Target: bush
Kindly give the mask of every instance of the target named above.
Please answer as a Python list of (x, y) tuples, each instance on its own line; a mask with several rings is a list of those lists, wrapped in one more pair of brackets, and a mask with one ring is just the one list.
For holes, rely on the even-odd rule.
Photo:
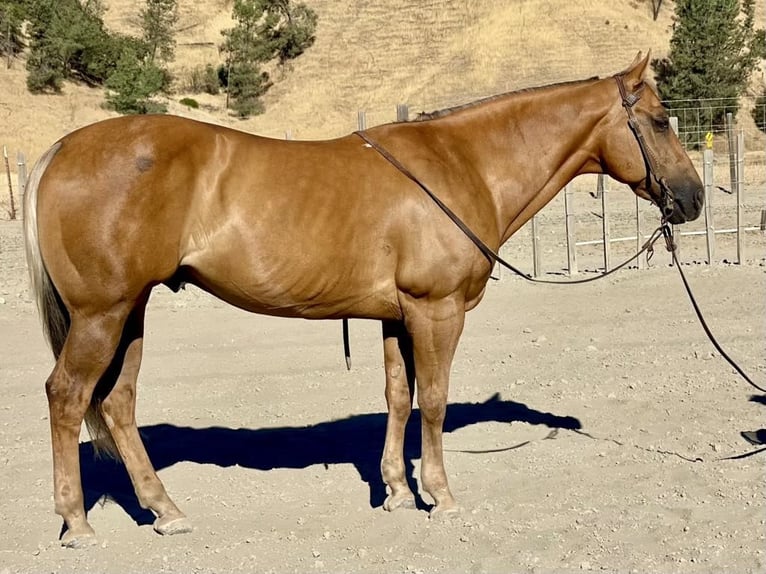
[(208, 64), (205, 66), (198, 66), (188, 71), (183, 77), (180, 83), (180, 90), (193, 93), (205, 93), (215, 95), (219, 93), (221, 86), (217, 72), (213, 65)]
[(757, 127), (762, 131), (766, 132), (766, 88), (764, 92), (756, 98), (754, 107), (751, 113)]
[(118, 60), (116, 70), (107, 80), (105, 85), (108, 90), (106, 98), (107, 107), (124, 114), (164, 113), (168, 109), (162, 104), (151, 100), (151, 96), (161, 90), (165, 80), (165, 75), (162, 69), (145, 59), (139, 58), (135, 52), (127, 51)]
[(76, 0), (37, 0), (30, 4), (28, 16), (29, 20), (30, 53), (27, 63), (28, 77), (27, 86), (32, 92), (48, 91), (59, 92), (63, 81), (67, 79), (82, 81), (91, 85), (101, 85), (114, 70), (117, 59), (131, 40), (123, 36), (112, 36), (107, 32), (101, 19), (100, 3), (96, 2), (81, 4)]
[(195, 100), (191, 98), (183, 98), (178, 102), (181, 104), (190, 108), (194, 109), (198, 109), (199, 107), (199, 103)]

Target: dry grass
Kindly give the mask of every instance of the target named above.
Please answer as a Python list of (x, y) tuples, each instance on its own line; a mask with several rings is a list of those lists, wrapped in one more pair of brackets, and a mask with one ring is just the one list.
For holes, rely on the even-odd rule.
[[(438, 108), (513, 89), (615, 72), (627, 65), (638, 50), (651, 49), (656, 56), (666, 53), (670, 36), (672, 2), (665, 2), (659, 21), (652, 22), (650, 0), (610, 2), (599, 0), (471, 0), (425, 0), (416, 3), (397, 0), (306, 0), (320, 14), (316, 45), (292, 64), (286, 74), (275, 72), (276, 84), (266, 96), (266, 114), (243, 122), (230, 117), (223, 108), (224, 96), (193, 95), (204, 107), (193, 111), (175, 102), (191, 94), (175, 93), (169, 106), (172, 112), (280, 138), (289, 130), (294, 138), (330, 138), (356, 129), (356, 110), (366, 109), (368, 126), (394, 120), (396, 103), (408, 103), (413, 112)], [(22, 149), (31, 161), (60, 136), (76, 128), (111, 115), (101, 108), (102, 92), (68, 84), (61, 96), (30, 96), (24, 86), (23, 62), (15, 62), (12, 70), (0, 69), (0, 145), (6, 144), (13, 155)], [(220, 30), (230, 26), (231, 1), (194, 2), (181, 0), (177, 55), (172, 71), (179, 75), (196, 66), (219, 62)], [(123, 32), (136, 32), (136, 14), (143, 0), (107, 0), (106, 25)], [(765, 0), (758, 0), (762, 14)]]

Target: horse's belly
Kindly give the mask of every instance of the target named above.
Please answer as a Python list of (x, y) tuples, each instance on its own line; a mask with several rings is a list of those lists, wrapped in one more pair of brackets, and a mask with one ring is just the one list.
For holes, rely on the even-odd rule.
[(219, 253), (213, 256), (199, 255), (184, 263), (187, 270), (185, 279), (199, 286), (224, 301), (252, 312), (278, 316), (317, 319), (351, 317), (382, 319), (401, 319), (394, 274), (371, 264), (349, 261), (331, 261), (307, 258), (300, 251), (286, 250), (282, 254), (244, 253), (240, 250), (231, 250), (228, 254)]

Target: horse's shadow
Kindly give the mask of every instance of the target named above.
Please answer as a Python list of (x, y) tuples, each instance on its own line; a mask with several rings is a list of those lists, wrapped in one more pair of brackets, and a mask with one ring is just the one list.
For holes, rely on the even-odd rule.
[[(161, 424), (141, 427), (140, 431), (152, 462), (158, 471), (183, 461), (266, 470), (277, 468), (304, 468), (318, 464), (353, 464), (370, 489), (370, 504), (374, 507), (382, 504), (386, 495), (379, 468), (387, 417), (385, 413), (358, 415), (308, 426), (255, 429), (235, 429), (222, 427), (192, 428)], [(86, 509), (90, 509), (105, 497), (116, 502), (139, 524), (152, 524), (154, 517), (151, 512), (140, 508), (124, 466), (114, 460), (94, 457), (92, 443), (80, 444), (81, 469)], [(570, 416), (560, 416), (531, 409), (520, 403), (503, 400), (496, 394), (483, 403), (448, 404), (444, 432), (451, 432), (466, 426), (483, 422), (519, 422), (573, 430), (581, 429), (580, 420)], [(406, 430), (405, 450), (406, 474), (412, 482), (413, 460), (420, 457), (420, 412), (414, 409)]]

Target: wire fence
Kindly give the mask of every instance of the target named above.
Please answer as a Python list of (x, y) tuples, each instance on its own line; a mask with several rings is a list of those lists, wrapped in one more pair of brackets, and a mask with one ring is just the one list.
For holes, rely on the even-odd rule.
[(753, 97), (744, 97), (740, 98), (721, 98), (690, 100), (670, 100), (663, 102), (669, 109), (672, 116), (678, 117), (679, 137), (686, 147), (691, 150), (705, 149), (708, 134), (718, 135), (723, 134), (735, 126), (743, 131), (749, 140), (760, 140), (766, 142), (766, 135), (758, 128), (766, 125), (766, 106), (763, 101)]

